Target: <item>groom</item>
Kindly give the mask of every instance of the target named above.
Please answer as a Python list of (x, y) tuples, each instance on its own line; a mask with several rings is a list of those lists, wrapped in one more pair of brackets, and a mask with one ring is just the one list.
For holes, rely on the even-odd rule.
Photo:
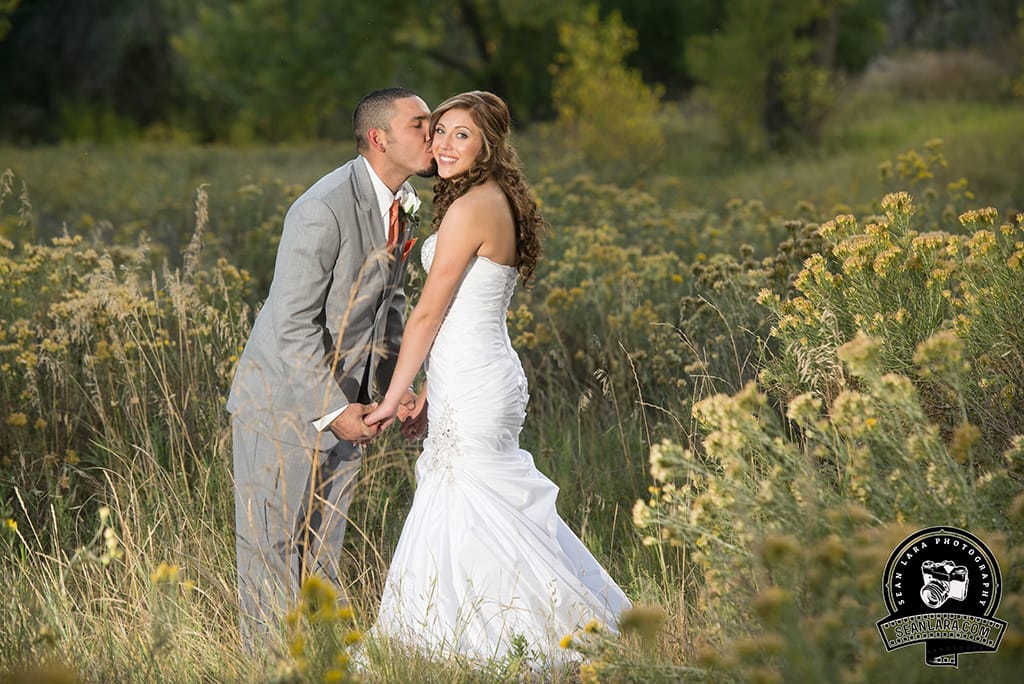
[[(402, 335), (404, 310), (404, 249), (413, 225), (398, 207), (419, 205), (408, 177), (434, 174), (429, 144), (429, 108), (413, 91), (393, 87), (365, 95), (354, 110), (353, 123), (358, 156), (320, 179), (295, 201), (286, 214), (270, 290), (239, 361), (226, 408), (232, 415), (237, 561), (243, 642), (252, 648), (255, 636), (275, 630), (306, 575), (317, 574), (337, 584), (346, 519), (364, 444), (379, 432), (380, 426), (367, 426), (362, 418), (371, 408), (372, 384), (388, 387)], [(416, 399), (410, 390), (403, 403)]]

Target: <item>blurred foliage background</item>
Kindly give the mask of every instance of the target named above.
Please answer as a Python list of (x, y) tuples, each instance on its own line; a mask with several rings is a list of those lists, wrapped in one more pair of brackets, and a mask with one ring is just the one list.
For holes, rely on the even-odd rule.
[[(510, 102), (521, 125), (554, 119), (568, 104), (558, 90), (580, 83), (562, 77), (565, 59), (596, 79), (606, 56), (586, 49), (586, 35), (625, 58), (625, 65), (666, 100), (678, 101), (703, 90), (734, 141), (754, 150), (781, 147), (816, 136), (835, 105), (836, 85), (865, 71), (885, 55), (906, 50), (984, 49), (998, 72), (1013, 66), (1007, 50), (1020, 50), (1015, 34), (1020, 4), (1017, 0), (643, 0), (563, 0), (379, 0), (372, 2), (253, 0), (5, 0), (0, 3), (0, 139), (20, 144), (87, 139), (149, 138), (200, 141), (290, 141), (320, 138), (347, 140), (350, 109), (363, 93), (390, 82), (412, 87), (432, 103), (455, 91), (477, 88), (492, 90)], [(605, 82), (611, 91), (624, 84)]]

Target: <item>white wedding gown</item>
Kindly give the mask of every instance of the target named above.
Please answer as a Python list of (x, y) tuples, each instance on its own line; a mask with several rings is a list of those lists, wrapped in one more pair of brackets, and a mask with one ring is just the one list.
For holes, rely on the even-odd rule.
[[(459, 654), (475, 659), (501, 658), (508, 652), (512, 637), (524, 636), (529, 653), (541, 660), (558, 660), (572, 655), (559, 649), (559, 640), (594, 619), (614, 634), (621, 612), (632, 604), (556, 512), (557, 487), (536, 469), (531, 454), (518, 447), (528, 399), (527, 381), (507, 333), (506, 316), (517, 278), (517, 269), (476, 256), (468, 267), (429, 354), (427, 372), (429, 429), (416, 465), (416, 492), (387, 576), (373, 638), (388, 638), (441, 657)], [(435, 249), (436, 233), (423, 242), (422, 263), (429, 272)]]

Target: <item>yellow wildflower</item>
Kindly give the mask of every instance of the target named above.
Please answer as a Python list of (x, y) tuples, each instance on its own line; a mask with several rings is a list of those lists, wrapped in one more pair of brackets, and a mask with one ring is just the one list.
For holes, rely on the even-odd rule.
[(173, 584), (177, 583), (179, 576), (179, 569), (177, 565), (172, 565), (162, 561), (157, 568), (150, 574), (151, 583), (155, 585), (164, 584)]
[(889, 217), (890, 219), (894, 220), (899, 217), (912, 215), (915, 211), (911, 197), (906, 191), (900, 191), (884, 196), (881, 202), (881, 207)]
[(939, 231), (932, 231), (918, 235), (912, 239), (911, 244), (914, 253), (919, 255), (942, 246), (949, 234)]
[(579, 675), (581, 684), (599, 684), (599, 670), (596, 664), (592, 663), (583, 663), (579, 669)]
[(770, 304), (778, 304), (780, 300), (779, 297), (767, 288), (761, 288), (758, 293), (756, 301), (759, 305), (766, 306)]
[(7, 425), (15, 427), (22, 427), (28, 424), (28, 418), (26, 414), (21, 412), (15, 412), (10, 414), (6, 420)]
[(974, 229), (979, 226), (993, 227), (998, 216), (998, 211), (992, 207), (987, 207), (979, 210), (970, 210), (960, 215), (959, 220), (964, 227), (970, 229)]
[(813, 424), (819, 416), (822, 403), (820, 399), (814, 396), (813, 393), (807, 392), (793, 398), (790, 402), (787, 411), (787, 417), (802, 426), (807, 426)]
[(972, 448), (981, 436), (980, 430), (975, 426), (967, 422), (962, 422), (955, 430), (949, 448), (950, 453), (957, 462), (966, 464)]
[(835, 216), (835, 221), (837, 226), (847, 231), (851, 230), (856, 227), (856, 219), (852, 214), (846, 213)]
[(841, 434), (851, 437), (859, 437), (867, 428), (866, 419), (874, 416), (875, 410), (868, 396), (852, 390), (843, 390), (838, 394), (831, 407), (831, 422)]
[(858, 331), (854, 338), (837, 349), (837, 355), (847, 366), (852, 374), (859, 377), (865, 377), (874, 373), (880, 345), (879, 341), (867, 335), (862, 331)]
[(753, 605), (755, 610), (767, 624), (771, 624), (779, 620), (784, 612), (791, 602), (791, 594), (787, 591), (777, 586), (771, 586), (761, 592), (754, 598)]
[(634, 504), (632, 511), (632, 517), (634, 524), (638, 527), (644, 527), (650, 523), (649, 514), (649, 507), (642, 499), (638, 499)]
[(289, 647), (290, 654), (294, 659), (304, 654), (305, 646), (305, 641), (303, 635), (300, 633), (296, 633), (292, 638)]
[(918, 345), (913, 357), (914, 362), (920, 367), (922, 378), (928, 378), (934, 375), (942, 376), (963, 371), (965, 362), (963, 360), (963, 343), (953, 331), (943, 330), (934, 334), (929, 338)]
[(770, 567), (786, 562), (799, 560), (800, 550), (800, 542), (791, 535), (775, 534), (770, 534), (765, 537), (760, 546), (759, 553), (763, 562)]
[[(119, 546), (119, 542), (116, 534), (113, 529), (108, 527), (103, 532), (105, 551), (100, 557), (100, 562), (104, 565), (108, 565), (114, 560), (121, 558), (123, 553)], [(177, 570), (175, 566), (175, 579)]]
[(995, 233), (989, 230), (979, 230), (966, 242), (972, 254), (982, 255), (988, 252), (996, 243), (996, 238)]
[(667, 615), (663, 609), (655, 605), (635, 605), (630, 609), (622, 613), (620, 620), (620, 629), (625, 633), (638, 633), (643, 639), (653, 639), (661, 630), (667, 617)]
[(568, 649), (572, 646), (573, 642), (573, 634), (568, 634), (563, 636), (559, 643), (561, 649)]
[(885, 276), (887, 272), (889, 264), (902, 253), (901, 248), (894, 246), (890, 246), (878, 254), (875, 258), (873, 264), (874, 271), (880, 276)]

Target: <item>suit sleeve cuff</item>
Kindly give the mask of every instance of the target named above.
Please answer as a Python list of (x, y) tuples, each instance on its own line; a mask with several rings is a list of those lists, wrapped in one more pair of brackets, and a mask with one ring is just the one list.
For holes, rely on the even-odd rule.
[(313, 425), (318, 432), (324, 431), (333, 421), (340, 414), (346, 409), (348, 405), (346, 405), (328, 414), (313, 422)]

